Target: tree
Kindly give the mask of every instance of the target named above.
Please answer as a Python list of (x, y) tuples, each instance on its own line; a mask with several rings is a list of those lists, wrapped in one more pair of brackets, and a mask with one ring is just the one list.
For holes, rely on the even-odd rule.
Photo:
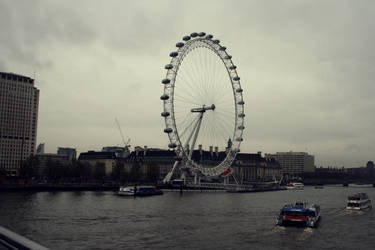
[(93, 173), (91, 164), (89, 162), (83, 161), (77, 161), (74, 175), (78, 178), (79, 178), (80, 182), (86, 182), (92, 178), (92, 173)]
[(68, 176), (68, 169), (67, 171), (68, 166), (64, 166), (61, 162), (57, 161), (54, 161), (50, 159), (48, 159), (46, 165), (46, 167), (44, 171), (44, 176), (46, 176), (48, 180), (53, 180), (54, 182), (59, 181), (64, 178)]
[(96, 162), (94, 169), (94, 178), (97, 180), (103, 180), (106, 175), (105, 170), (105, 163), (101, 162)]
[(0, 167), (0, 177), (5, 177), (7, 173), (7, 171), (3, 168)]
[(112, 180), (121, 181), (123, 176), (124, 176), (125, 172), (124, 165), (124, 163), (119, 161), (120, 160), (117, 160), (114, 168), (113, 169), (113, 170), (111, 174), (111, 178)]
[(130, 180), (134, 183), (139, 181), (141, 176), (141, 164), (138, 162), (134, 162), (132, 165), (130, 173)]
[(38, 170), (39, 162), (38, 158), (34, 155), (30, 155), (26, 160), (22, 162), (19, 172), (20, 177), (27, 179), (31, 179), (33, 177), (38, 176)]
[(155, 182), (159, 180), (160, 172), (160, 168), (158, 164), (149, 164), (147, 167), (147, 179), (150, 181)]
[(374, 181), (375, 174), (374, 165), (373, 161), (368, 161), (366, 165), (367, 179), (371, 181)]

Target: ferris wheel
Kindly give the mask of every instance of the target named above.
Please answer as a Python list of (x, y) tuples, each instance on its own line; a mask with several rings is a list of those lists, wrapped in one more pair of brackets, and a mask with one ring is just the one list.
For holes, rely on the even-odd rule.
[[(244, 103), (240, 81), (236, 68), (225, 46), (220, 45), (220, 41), (203, 32), (193, 33), (184, 37), (181, 42), (176, 43), (176, 50), (170, 53), (171, 61), (164, 67), (167, 71), (165, 79), (161, 81), (164, 86), (164, 92), (160, 98), (163, 102), (163, 111), (161, 115), (165, 120), (165, 127), (164, 131), (169, 137), (169, 148), (175, 150), (177, 158), (169, 177), (177, 166), (184, 172), (199, 174), (209, 177), (231, 174), (231, 165), (240, 149), (240, 145), (243, 140), (244, 120)], [(217, 157), (216, 164), (208, 166), (194, 160), (193, 153), (196, 148), (203, 149), (210, 149), (211, 154), (219, 155), (219, 149), (222, 157)]]

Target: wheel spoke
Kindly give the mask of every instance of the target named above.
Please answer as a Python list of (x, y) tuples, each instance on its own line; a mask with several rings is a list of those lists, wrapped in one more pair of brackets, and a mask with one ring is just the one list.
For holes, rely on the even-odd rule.
[[(197, 36), (199, 37), (191, 37), (190, 40), (184, 40), (184, 45), (178, 49), (177, 53), (171, 54), (172, 58), (170, 66), (166, 65), (167, 73), (167, 79), (171, 79), (171, 84), (166, 82), (164, 93), (171, 93), (170, 101), (165, 100), (164, 111), (166, 123), (176, 129), (167, 132), (174, 133), (170, 136), (171, 142), (170, 146), (178, 149), (183, 147), (185, 143), (201, 144), (205, 148), (211, 146), (220, 148), (220, 150), (224, 150), (228, 139), (235, 140), (234, 136), (242, 135), (242, 131), (237, 128), (237, 122), (243, 123), (243, 118), (238, 118), (237, 109), (243, 111), (243, 104), (239, 103), (242, 99), (242, 90), (238, 90), (240, 86), (236, 71), (228, 54), (211, 38)], [(229, 166), (234, 159), (235, 153), (227, 154), (224, 167)], [(239, 148), (241, 140), (233, 142), (232, 150), (236, 153)], [(194, 167), (204, 170), (205, 169), (193, 162)], [(217, 175), (224, 169), (217, 169)], [(182, 151), (183, 155), (188, 152)], [(190, 156), (185, 155), (186, 159)], [(169, 116), (168, 112), (172, 112)]]

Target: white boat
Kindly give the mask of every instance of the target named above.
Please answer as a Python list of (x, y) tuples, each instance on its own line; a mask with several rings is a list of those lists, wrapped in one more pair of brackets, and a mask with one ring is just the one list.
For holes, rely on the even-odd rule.
[(304, 184), (299, 182), (290, 182), (292, 183), (288, 183), (286, 186), (287, 189), (304, 189)]
[(347, 185), (350, 187), (361, 188), (369, 188), (373, 187), (373, 184), (367, 184), (355, 183), (351, 183)]
[(366, 193), (356, 193), (348, 197), (346, 209), (351, 210), (360, 210), (367, 209), (367, 208), (371, 209), (372, 207), (371, 201)]
[(129, 196), (134, 196), (134, 186), (131, 186), (123, 187), (122, 186), (119, 188), (118, 195)]

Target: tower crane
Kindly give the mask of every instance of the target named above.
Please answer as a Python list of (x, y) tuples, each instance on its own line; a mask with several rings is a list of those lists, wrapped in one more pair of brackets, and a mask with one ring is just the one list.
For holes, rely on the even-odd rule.
[(128, 138), (128, 139), (125, 143), (125, 139), (123, 134), (119, 123), (117, 118), (115, 118), (115, 121), (117, 125), (120, 132), (120, 134), (122, 139), (123, 145), (124, 143), (124, 148), (129, 148), (130, 146), (130, 138)]

